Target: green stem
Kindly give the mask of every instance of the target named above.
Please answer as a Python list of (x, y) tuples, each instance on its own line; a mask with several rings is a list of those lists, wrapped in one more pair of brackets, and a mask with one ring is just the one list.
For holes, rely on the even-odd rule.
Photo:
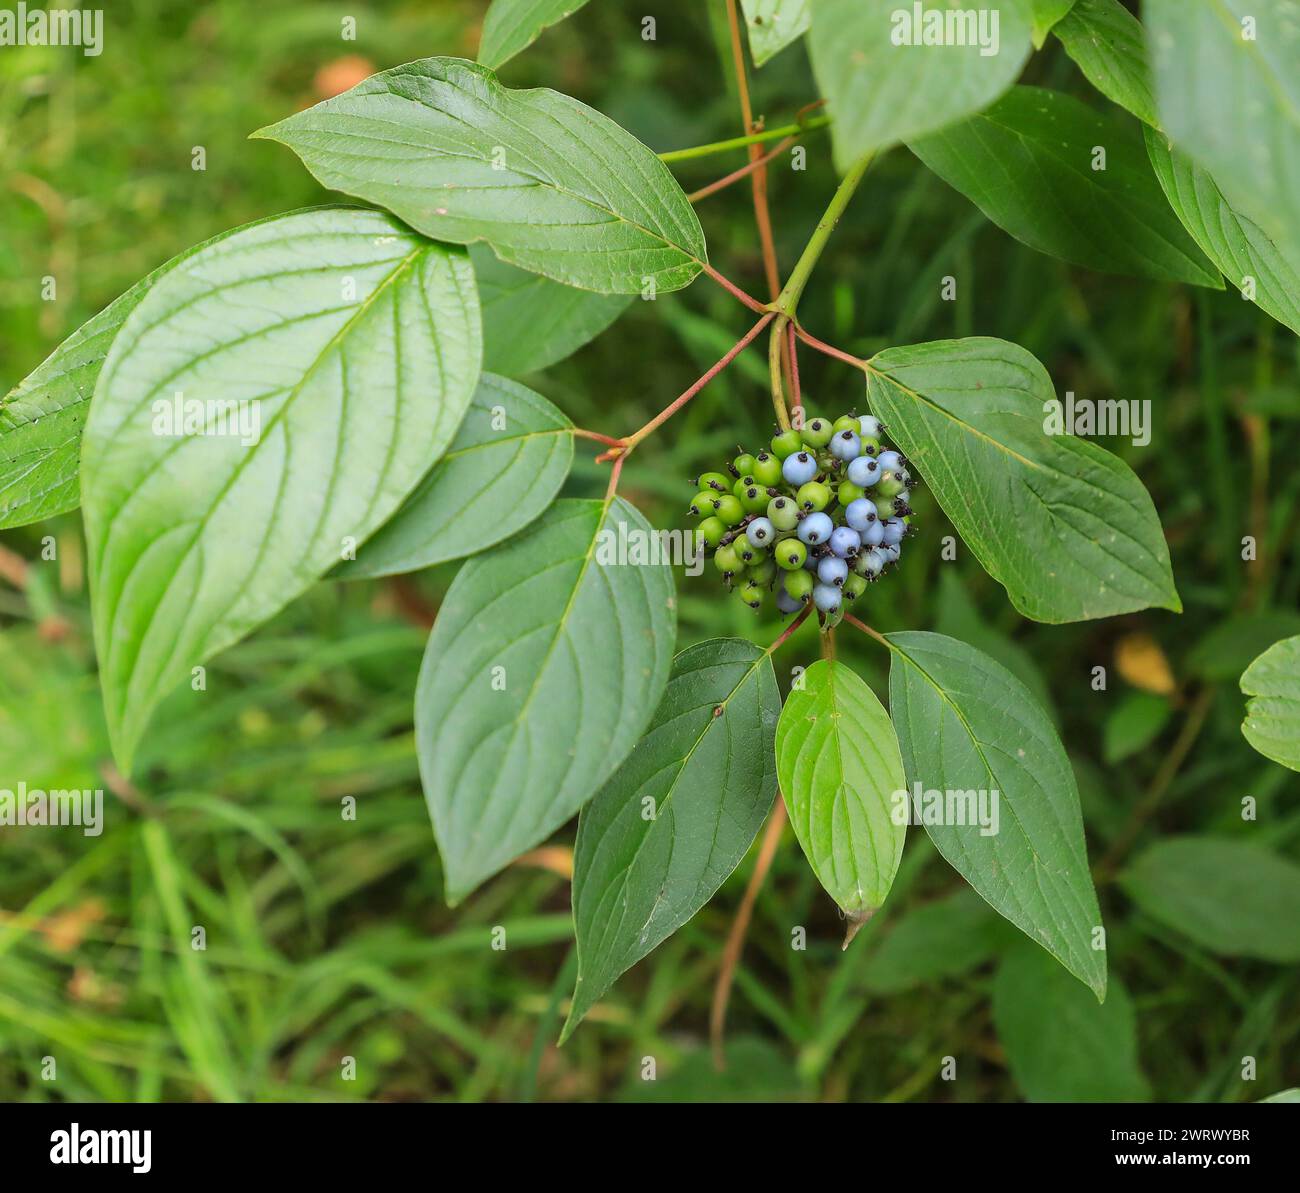
[(843, 179), (773, 306), (787, 316), (793, 318), (797, 305), (812, 272), (833, 231), (871, 163), (874, 154), (867, 154), (853, 165)]
[(794, 123), (748, 135), (659, 154), (660, 161), (669, 162), (704, 157), (789, 136), (793, 136), (827, 126), (832, 122), (829, 116), (811, 118), (801, 123)]

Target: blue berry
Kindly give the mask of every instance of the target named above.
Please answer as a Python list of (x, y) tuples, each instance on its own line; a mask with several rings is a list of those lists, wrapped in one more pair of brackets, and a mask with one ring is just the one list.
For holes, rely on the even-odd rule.
[(891, 450), (887, 450), (880, 453), (878, 461), (882, 470), (891, 471), (898, 471), (902, 466), (902, 457), (897, 451)]
[(776, 594), (776, 603), (780, 612), (787, 614), (797, 611), (801, 606), (802, 602), (796, 599), (787, 592), (784, 587), (780, 587)]
[(878, 460), (868, 455), (860, 455), (850, 463), (847, 472), (848, 481), (864, 489), (875, 485), (879, 480), (882, 474), (882, 469)]
[(884, 540), (884, 524), (877, 518), (869, 524), (865, 530), (860, 533), (863, 548), (879, 547)]
[(871, 415), (863, 415), (859, 417), (859, 423), (860, 433), (863, 437), (878, 438), (881, 431), (881, 425), (879, 419)]
[(844, 559), (833, 554), (822, 558), (819, 562), (817, 572), (818, 580), (824, 585), (842, 585), (849, 572), (848, 566)]
[(907, 528), (905, 523), (899, 518), (891, 517), (883, 522), (883, 542), (885, 546), (895, 546), (901, 542)]
[(860, 549), (862, 541), (861, 536), (857, 530), (847, 526), (839, 526), (833, 532), (829, 541), (830, 548), (835, 555), (841, 558), (846, 558), (855, 554)]
[(800, 522), (797, 532), (798, 538), (807, 545), (813, 545), (824, 542), (829, 538), (834, 529), (834, 524), (829, 516), (821, 512), (817, 512), (808, 515)]
[(813, 591), (813, 600), (817, 608), (823, 612), (833, 612), (839, 608), (842, 600), (840, 588), (827, 584), (817, 584)]
[(845, 520), (848, 526), (860, 533), (864, 533), (870, 525), (878, 521), (878, 511), (874, 502), (865, 498), (860, 498), (850, 503), (845, 510)]
[(853, 430), (844, 430), (832, 438), (830, 442), (830, 453), (837, 459), (844, 461), (851, 461), (859, 457), (862, 451), (860, 437)]
[(796, 487), (801, 486), (812, 480), (816, 476), (818, 469), (816, 461), (812, 455), (804, 450), (786, 457), (782, 466), (783, 476), (786, 482)]
[(861, 567), (861, 574), (873, 578), (879, 574), (888, 560), (882, 548), (876, 547), (864, 552), (858, 561)]
[(878, 549), (886, 562), (897, 562), (901, 554), (901, 547), (897, 544), (883, 546)]
[(771, 521), (765, 517), (759, 517), (749, 523), (746, 533), (746, 537), (751, 545), (756, 548), (761, 548), (766, 546), (774, 539), (776, 531)]

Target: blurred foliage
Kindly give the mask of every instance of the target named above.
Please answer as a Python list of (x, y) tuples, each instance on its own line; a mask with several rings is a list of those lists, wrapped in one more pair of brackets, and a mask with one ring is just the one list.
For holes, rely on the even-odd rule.
[[(123, 785), (106, 762), (87, 613), (78, 516), (0, 535), (0, 781), (107, 788), (104, 835), (0, 828), (0, 1096), (9, 1099), (617, 1099), (1010, 1100), (1047, 1089), (1058, 1098), (1106, 1093), (1106, 1068), (1084, 1066), (1074, 1087), (1069, 1048), (1047, 1074), (998, 1035), (992, 1008), (1025, 1001), (1015, 975), (1039, 972), (971, 902), (921, 832), (912, 832), (890, 902), (850, 947), (788, 832), (758, 901), (731, 1002), (727, 1073), (714, 1074), (707, 1055), (708, 1008), (723, 943), (753, 863), (747, 860), (698, 917), (625, 977), (562, 1051), (553, 1046), (572, 979), (567, 883), (553, 857), (516, 865), (454, 911), (447, 909), (412, 748), (411, 699), (425, 632), (453, 568), (387, 582), (327, 583), (210, 667), (207, 693), (181, 693), (157, 718), (137, 787)], [(1046, 363), (1059, 392), (1152, 401), (1151, 445), (1107, 442), (1139, 471), (1163, 517), (1186, 610), (1053, 628), (1023, 621), (965, 551), (942, 563), (943, 515), (919, 492), (919, 522), (933, 546), (869, 593), (865, 617), (879, 629), (943, 629), (992, 652), (1047, 701), (1077, 767), (1110, 950), (1138, 1035), (1111, 1095), (1248, 1102), (1300, 1081), (1300, 977), (1292, 967), (1216, 955), (1135, 908), (1116, 879), (1151, 842), (1189, 833), (1246, 839), (1293, 859), (1300, 856), (1300, 779), (1251, 752), (1239, 732), (1241, 666), (1296, 625), (1300, 603), (1300, 380), (1296, 339), (1238, 296), (1090, 274), (1035, 254), (994, 228), (901, 149), (880, 160), (832, 241), (800, 311), (810, 330), (860, 355), (896, 343), (981, 333), (1018, 341)], [(180, 249), (249, 219), (328, 200), (289, 153), (246, 134), (366, 74), (424, 54), (474, 54), (484, 4), (470, 0), (376, 0), (368, 5), (132, 0), (107, 10), (104, 56), (10, 47), (0, 57), (0, 375), (7, 389), (88, 316)], [(591, 4), (505, 68), (510, 85), (551, 85), (596, 105), (659, 151), (736, 135), (738, 119), (721, 3)], [(623, 434), (650, 418), (731, 345), (750, 316), (703, 279), (685, 292), (634, 306), (603, 338), (530, 382), (586, 427)], [(765, 363), (753, 348), (632, 457), (622, 488), (660, 526), (680, 525), (692, 475), (738, 441), (753, 447), (771, 432)], [(778, 253), (788, 269), (834, 188), (825, 133), (813, 133), (803, 172), (778, 159), (770, 174)], [(745, 183), (700, 204), (714, 263), (755, 293), (763, 278)], [(775, 636), (706, 577), (681, 580), (680, 645), (715, 635)], [(815, 97), (802, 47), (794, 46), (754, 76), (756, 110), (778, 124)], [(1116, 652), (1135, 634), (1151, 640), (1176, 688), (1153, 702), (1119, 676)], [(809, 404), (832, 415), (857, 404), (861, 385), (842, 365), (802, 354)], [(1051, 41), (1025, 77), (1097, 101)], [(883, 695), (886, 663), (867, 641), (841, 631), (839, 649)], [(738, 152), (680, 163), (678, 176), (692, 190), (744, 163)], [(582, 451), (568, 491), (599, 494), (607, 472)], [(778, 653), (779, 676), (816, 655), (807, 627)], [(1077, 1038), (1131, 1029), (1127, 1004)], [(1088, 1010), (1067, 986), (1061, 1025)], [(1244, 534), (1258, 537), (1258, 562), (1241, 561)], [(958, 279), (957, 302), (939, 300), (944, 275)], [(657, 40), (641, 40), (641, 15), (656, 16)], [(57, 278), (57, 301), (39, 301), (45, 276)], [(40, 560), (44, 537), (58, 542), (57, 563)], [(357, 16), (357, 40), (339, 39), (347, 15)], [(790, 948), (795, 927), (807, 928), (807, 951)], [(56, 1058), (57, 1080), (41, 1080), (44, 1056)], [(190, 948), (192, 926), (206, 930), (206, 950)]]

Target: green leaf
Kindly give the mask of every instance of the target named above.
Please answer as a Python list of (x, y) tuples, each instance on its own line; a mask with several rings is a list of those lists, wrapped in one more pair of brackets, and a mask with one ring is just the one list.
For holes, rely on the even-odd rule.
[[(983, 114), (920, 140), (909, 140), (909, 147), (930, 169), (971, 200), (998, 226), (1034, 249), (1090, 269), (1222, 288), (1221, 277), (1175, 218), (1155, 178), (1138, 127), (1116, 112), (1098, 113), (1069, 95), (1022, 85), (1013, 89)], [(1100, 150), (1105, 151), (1105, 169), (1093, 168)]]
[(1046, 433), (1047, 409), (1055, 394), (1044, 367), (1020, 346), (989, 338), (971, 338), (890, 349), (873, 358), (868, 368), (868, 398), (872, 412), (881, 417), (981, 564), (1005, 589), (1018, 611), (1036, 620), (1054, 623), (1110, 616), (1151, 606), (1181, 610), (1163, 533), (1150, 496), (1127, 464), (1097, 445), (1071, 435)]
[(654, 712), (667, 680), (675, 631), (673, 579), (666, 562), (651, 562), (660, 542), (638, 511), (622, 501), (559, 500), (527, 534), (465, 564), (448, 592), (428, 644), (416, 693), (415, 726), (421, 775), (443, 861), (448, 901), (454, 904), (522, 852), (540, 842), (577, 812), (631, 751)]
[(1040, 49), (1055, 25), (1062, 20), (1075, 4), (1075, 0), (1028, 0), (1032, 25), (1032, 41), (1035, 49)]
[(868, 685), (844, 664), (820, 660), (808, 667), (784, 704), (777, 727), (776, 746), (778, 776), (797, 839), (819, 881), (850, 920), (850, 935), (884, 903), (898, 868), (906, 832), (906, 806), (896, 796), (906, 788), (897, 739), (887, 713)]
[(1286, 965), (1300, 961), (1300, 866), (1261, 846), (1242, 840), (1208, 837), (1184, 836), (1161, 840), (1140, 855), (1119, 879), (1127, 894), (1148, 915), (1216, 954), (1257, 958)]
[(620, 316), (632, 300), (626, 296), (598, 294), (557, 283), (500, 261), (487, 246), (474, 244), (470, 249), (482, 307), (485, 369), (507, 376), (518, 376), (545, 368), (565, 358), (602, 333)]
[(1258, 1100), (1262, 1103), (1300, 1103), (1300, 1087), (1284, 1090), (1265, 1098)]
[(1255, 658), (1281, 639), (1300, 634), (1300, 613), (1282, 609), (1265, 609), (1255, 613), (1236, 614), (1219, 623), (1197, 642), (1188, 655), (1188, 665), (1198, 676), (1215, 681), (1236, 681)]
[(101, 368), (118, 330), (156, 282), (188, 257), (245, 229), (241, 227), (221, 234), (186, 251), (157, 268), (66, 339), (39, 367), (0, 400), (0, 528), (24, 525), (77, 508), (80, 502), (79, 472), (82, 428)]
[(563, 485), (573, 460), (572, 423), (546, 399), (514, 381), (484, 373), (454, 443), (389, 521), (358, 549), (355, 560), (344, 562), (334, 573), (337, 578), (349, 579), (405, 573), (481, 552), (519, 533), (545, 511)]
[(1283, 255), (1271, 238), (1251, 220), (1233, 209), (1212, 177), (1177, 150), (1172, 148), (1162, 134), (1148, 128), (1145, 133), (1148, 154), (1157, 178), (1173, 210), (1198, 245), (1244, 297), (1250, 297), (1262, 310), (1300, 334), (1300, 269)]
[(895, 994), (969, 972), (992, 957), (1011, 935), (1011, 930), (994, 914), (987, 903), (967, 888), (949, 897), (926, 904), (908, 912), (889, 932), (866, 964), (863, 981), (868, 990), (880, 994)]
[(1136, 1017), (1132, 1001), (1120, 980), (1113, 978), (1104, 1004), (1095, 1001), (1041, 950), (1022, 945), (1005, 954), (994, 980), (992, 1006), (994, 1023), (1016, 1083), (1029, 1101), (1065, 1103), (1114, 1102), (1143, 1102), (1150, 1099), (1150, 1088), (1139, 1064)]
[[(283, 608), (339, 559), (348, 539), (362, 541), (387, 519), (452, 440), (474, 389), (481, 350), (477, 300), (467, 255), (421, 238), (382, 213), (338, 208), (302, 212), (252, 225), (194, 254), (157, 282), (126, 321), (105, 361), (84, 435), (82, 478), (93, 614), (107, 718), (119, 766), (128, 773), (137, 743), (156, 704), (196, 668)], [(241, 402), (249, 422), (236, 433), (222, 433), (221, 408), (207, 407), (204, 433), (171, 435), (163, 416), (184, 402)]]
[(1102, 999), (1106, 990), (1106, 956), (1093, 942), (1102, 922), (1089, 869), (1075, 777), (1054, 728), (1026, 689), (1009, 671), (972, 647), (934, 633), (907, 632), (887, 636), (894, 651), (890, 674), (890, 704), (909, 784), (926, 792), (953, 793), (998, 793), (996, 822), (991, 833), (965, 810), (966, 823), (934, 823), (924, 825), (937, 849), (993, 908), (1049, 952)]
[(1172, 713), (1172, 706), (1166, 698), (1141, 691), (1127, 691), (1104, 719), (1102, 753), (1106, 765), (1113, 766), (1150, 745), (1165, 727)]
[(1300, 771), (1300, 635), (1276, 643), (1253, 661), (1240, 678), (1241, 689), (1249, 698), (1241, 731), (1255, 750), (1283, 766)]
[[(1015, 81), (1031, 50), (1031, 25), (1028, 10), (1019, 0), (1004, 0), (994, 7), (975, 8), (965, 0), (933, 0), (925, 6), (920, 30), (912, 27), (917, 6), (895, 0), (815, 0), (809, 44), (814, 72), (834, 120), (831, 130), (835, 162), (841, 173), (868, 153), (929, 133), (966, 117), (992, 102)], [(958, 22), (966, 44), (922, 44), (929, 21), (939, 18)], [(997, 14), (996, 52), (984, 52), (994, 45), (992, 19)], [(971, 18), (975, 36), (969, 36)]]
[(1053, 30), (1069, 56), (1098, 91), (1151, 127), (1159, 126), (1142, 24), (1117, 0), (1078, 0), (1068, 15)]
[(748, 33), (749, 46), (755, 67), (760, 67), (782, 50), (807, 32), (812, 20), (812, 0), (741, 0)]
[(734, 639), (712, 639), (678, 654), (664, 696), (646, 733), (626, 761), (581, 813), (574, 858), (573, 903), (580, 970), (562, 1042), (618, 977), (689, 920), (707, 902), (744, 857), (772, 807), (776, 792), (774, 738), (781, 702), (770, 655), (750, 643)]
[(351, 90), (253, 134), (291, 147), (323, 185), (386, 207), (414, 228), (436, 239), (460, 243), (487, 241), (502, 260), (570, 285), (603, 293), (642, 294), (652, 285), (661, 293), (687, 286), (706, 264), (705, 242), (696, 214), (670, 171), (652, 152), (608, 118), (576, 100), (547, 89), (509, 90), (486, 68), (457, 59), (429, 57), (373, 76)]
[(495, 70), (533, 43), (546, 28), (563, 20), (586, 5), (587, 0), (493, 0), (483, 22), (478, 60), (485, 66)]
[(1205, 0), (1191, 5), (1184, 0), (1146, 0), (1144, 11), (1149, 34), (1157, 100), (1162, 127), (1176, 145), (1211, 173), (1234, 210), (1254, 220), (1292, 261), (1300, 260), (1300, 49), (1300, 29), (1293, 0)]

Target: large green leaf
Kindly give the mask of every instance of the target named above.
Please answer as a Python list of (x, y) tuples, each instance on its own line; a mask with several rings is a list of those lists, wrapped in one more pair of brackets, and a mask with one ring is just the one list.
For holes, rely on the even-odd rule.
[(1005, 587), (1014, 606), (1029, 618), (1052, 623), (1110, 616), (1152, 606), (1180, 610), (1163, 533), (1150, 496), (1127, 464), (1097, 445), (1071, 435), (1047, 435), (1044, 406), (1055, 394), (1044, 367), (1023, 348), (997, 339), (971, 338), (887, 350), (873, 358), (868, 369), (868, 398), (872, 411), (881, 417), (982, 565)]
[(845, 664), (820, 660), (810, 665), (788, 696), (777, 727), (776, 749), (778, 776), (796, 837), (820, 882), (852, 923), (861, 924), (883, 904), (898, 868), (906, 832), (906, 804), (898, 799), (906, 786), (897, 738), (886, 711), (868, 685)]
[(603, 332), (624, 311), (632, 300), (624, 295), (604, 295), (561, 284), (517, 268), (498, 259), (487, 246), (477, 244), (470, 247), (482, 308), (485, 370), (514, 377), (545, 368), (561, 360)]
[(1286, 965), (1300, 961), (1300, 866), (1260, 845), (1238, 839), (1187, 836), (1161, 840), (1140, 855), (1119, 878), (1126, 892), (1144, 912), (1210, 951), (1227, 956), (1254, 957)]
[(811, 22), (813, 0), (741, 0), (748, 33), (749, 46), (755, 66), (760, 67), (783, 49), (807, 32)]
[(1028, 0), (1032, 29), (1032, 41), (1035, 49), (1041, 48), (1047, 36), (1058, 22), (1062, 20), (1075, 4), (1075, 0)]
[(1162, 133), (1146, 128), (1145, 133), (1148, 155), (1168, 202), (1194, 240), (1232, 284), (1248, 295), (1253, 285), (1253, 301), (1274, 318), (1300, 334), (1300, 270), (1282, 254), (1270, 237), (1256, 223), (1233, 209), (1212, 177), (1179, 151), (1171, 147)]
[(1158, 120), (1142, 24), (1117, 0), (1078, 0), (1070, 12), (1054, 29), (1055, 34), (1087, 79), (1104, 95), (1150, 126), (1158, 127)]
[(652, 562), (652, 530), (636, 509), (620, 498), (613, 501), (560, 500), (528, 533), (465, 565), (450, 588), (429, 641), (416, 694), (415, 719), (420, 771), (443, 861), (448, 901), (455, 903), (522, 852), (541, 841), (578, 811), (630, 752), (656, 709), (667, 679), (675, 633), (673, 579), (666, 562)]
[[(83, 440), (82, 477), (93, 613), (107, 717), (119, 765), (126, 771), (155, 704), (196, 667), (276, 613), (338, 561), (351, 538), (361, 542), (389, 517), (452, 440), (474, 389), (481, 351), (478, 305), (466, 254), (426, 240), (380, 212), (324, 208), (249, 226), (187, 258), (158, 281), (123, 325), (103, 366)], [(155, 433), (178, 394), (187, 402), (238, 402), (259, 424), (254, 435), (221, 434), (220, 407), (207, 407), (202, 434)]]
[[(1154, 176), (1139, 128), (1118, 112), (1098, 113), (1070, 95), (1019, 85), (982, 114), (930, 136), (909, 142), (910, 149), (932, 170), (975, 203), (996, 224), (1030, 247), (1087, 268), (1222, 288), (1221, 277), (1173, 215)], [(1095, 152), (1105, 150), (1105, 169), (1094, 169)]]
[(355, 559), (342, 564), (334, 574), (342, 579), (400, 574), (478, 553), (519, 533), (544, 512), (554, 499), (569, 472), (573, 454), (572, 423), (550, 402), (518, 383), (484, 373), (454, 443), (388, 522), (358, 550)]
[(1276, 643), (1255, 659), (1241, 676), (1240, 689), (1249, 697), (1242, 731), (1252, 747), (1265, 756), (1293, 770), (1300, 770), (1300, 635)]
[(567, 284), (604, 293), (640, 294), (652, 284), (660, 293), (684, 287), (696, 277), (707, 259), (703, 234), (691, 204), (665, 165), (652, 152), (608, 118), (572, 98), (547, 89), (509, 90), (482, 66), (452, 58), (428, 58), (372, 76), (353, 89), (254, 134), (290, 146), (322, 184), (382, 205), (421, 232), (440, 240), (463, 243), (485, 240), (503, 260)]
[(495, 70), (533, 43), (546, 28), (563, 20), (584, 6), (588, 0), (493, 0), (484, 18), (478, 60), (484, 65)]
[[(836, 166), (843, 172), (864, 155), (944, 127), (985, 107), (1014, 82), (1031, 50), (1031, 25), (1027, 7), (1019, 0), (1005, 0), (976, 8), (964, 0), (934, 0), (924, 6), (921, 35), (930, 19), (956, 20), (965, 34), (975, 22), (975, 37), (966, 36), (966, 44), (909, 44), (917, 6), (893, 0), (815, 0), (809, 42), (814, 72), (833, 118), (832, 137)], [(986, 54), (979, 42), (980, 22), (991, 47), (994, 17), (997, 21), (996, 52)]]
[(888, 635), (893, 654), (890, 676), (890, 707), (909, 784), (940, 793), (997, 793), (995, 831), (989, 832), (964, 810), (965, 823), (926, 823), (926, 829), (939, 851), (995, 909), (1053, 955), (1102, 999), (1106, 989), (1106, 955), (1096, 944), (1101, 918), (1088, 865), (1078, 793), (1073, 772), (1053, 726), (1021, 682), (989, 657), (961, 642), (932, 633), (907, 632)]
[(1300, 68), (1300, 25), (1293, 0), (1145, 0), (1144, 15), (1148, 26), (1157, 101), (1162, 127), (1176, 145), (1212, 174), (1234, 210), (1257, 222), (1292, 261), (1300, 260)]
[(240, 228), (223, 233), (188, 250), (156, 269), (67, 338), (41, 365), (0, 400), (0, 528), (22, 525), (77, 508), (80, 502), (79, 472), (82, 428), (99, 373), (118, 330), (157, 281), (186, 258), (244, 229)]
[(774, 739), (781, 701), (769, 653), (737, 639), (713, 639), (685, 650), (676, 658), (667, 688), (649, 729), (625, 762), (581, 814), (574, 859), (573, 902), (579, 972), (563, 1040), (617, 978), (691, 918), (704, 905), (743, 858), (771, 808), (776, 794)]
[(1021, 944), (1003, 956), (994, 982), (992, 1005), (994, 1023), (1016, 1083), (1029, 1101), (1067, 1103), (1100, 1102), (1140, 1102), (1149, 1100), (1151, 1091), (1139, 1064), (1136, 1017), (1133, 1004), (1121, 982), (1112, 978), (1105, 1003), (1099, 1003), (1040, 950)]

